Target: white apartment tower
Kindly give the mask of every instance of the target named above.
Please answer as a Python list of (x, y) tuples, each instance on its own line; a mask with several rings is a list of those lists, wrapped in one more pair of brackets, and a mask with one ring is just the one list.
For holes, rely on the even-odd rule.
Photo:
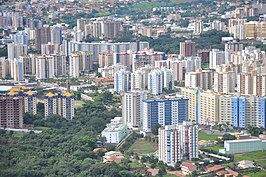
[(144, 91), (138, 91), (134, 90), (136, 91), (127, 92), (123, 93), (122, 96), (122, 111), (123, 123), (127, 125), (127, 127), (132, 128), (136, 127), (140, 127), (142, 126), (143, 112), (143, 99), (144, 101), (147, 97), (147, 93)]
[(82, 55), (81, 57), (80, 53), (76, 52), (77, 53), (71, 53), (70, 57), (69, 58), (69, 76), (72, 77), (79, 77), (79, 72), (80, 72), (79, 68), (81, 67), (79, 67)]
[(170, 125), (163, 127), (159, 129), (159, 144), (158, 142), (159, 150), (159, 160), (160, 160), (169, 165), (173, 166), (179, 161), (186, 160), (190, 160), (193, 158), (198, 158), (198, 125), (194, 125), (190, 122), (183, 122), (183, 124), (175, 125)]
[(159, 95), (163, 93), (163, 72), (160, 70), (159, 69), (151, 71), (148, 75), (148, 89), (152, 95)]
[(130, 80), (130, 72), (125, 70), (121, 70), (119, 71), (114, 73), (114, 92), (118, 92), (117, 93), (129, 91), (131, 87)]

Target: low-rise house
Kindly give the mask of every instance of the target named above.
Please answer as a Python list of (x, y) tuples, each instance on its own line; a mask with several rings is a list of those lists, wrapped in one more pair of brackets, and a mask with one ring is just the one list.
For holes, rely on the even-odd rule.
[(112, 163), (110, 162), (121, 163), (124, 159), (124, 157), (122, 153), (117, 151), (109, 151), (111, 152), (106, 152), (104, 156), (103, 157), (103, 162), (106, 163), (104, 162), (109, 163), (107, 162)]
[(116, 117), (110, 121), (112, 122), (106, 125), (108, 126), (102, 131), (101, 135), (106, 138), (106, 142), (109, 143), (118, 144), (122, 139), (126, 137), (127, 133), (127, 127), (126, 125), (122, 123), (122, 117)]
[(242, 169), (252, 168), (256, 167), (255, 166), (253, 161), (243, 160), (239, 162), (238, 167)]
[(216, 173), (217, 172), (225, 169), (225, 167), (221, 165), (215, 165), (215, 166), (207, 168), (206, 168), (205, 172), (208, 173)]
[(188, 175), (192, 173), (192, 172), (197, 170), (197, 166), (193, 163), (189, 162), (182, 162), (181, 166), (181, 170), (184, 175)]
[(147, 176), (155, 176), (159, 173), (159, 169), (156, 169), (150, 168), (148, 169), (147, 170)]

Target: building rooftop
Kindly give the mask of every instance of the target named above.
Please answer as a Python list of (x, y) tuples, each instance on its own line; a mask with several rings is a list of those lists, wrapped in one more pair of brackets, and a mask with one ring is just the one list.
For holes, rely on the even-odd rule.
[(215, 166), (208, 168), (207, 167), (205, 171), (208, 173), (214, 172), (220, 170), (224, 169), (225, 167), (221, 165), (215, 165)]
[(62, 95), (68, 97), (72, 97), (74, 95), (70, 92), (66, 92)]
[(143, 100), (143, 102), (148, 102), (146, 103), (153, 102), (158, 102), (171, 101), (186, 100), (188, 100), (188, 98), (184, 98), (176, 97), (178, 98), (173, 98), (165, 99), (167, 98), (162, 99), (158, 99), (148, 100)]
[(50, 92), (47, 94), (45, 95), (50, 98), (56, 96), (56, 95), (51, 92)]
[(263, 141), (260, 139), (243, 139), (241, 140), (228, 140), (224, 142), (227, 143), (239, 143), (246, 142), (250, 142)]
[(31, 90), (28, 90), (30, 91), (23, 93), (30, 96), (37, 94)]

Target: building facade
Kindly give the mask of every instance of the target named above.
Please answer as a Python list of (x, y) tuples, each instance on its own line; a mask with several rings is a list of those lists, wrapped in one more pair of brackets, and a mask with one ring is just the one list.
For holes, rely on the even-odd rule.
[(188, 99), (186, 98), (175, 98), (171, 99), (167, 99), (149, 100), (144, 100), (143, 103), (143, 131), (146, 132), (151, 132), (151, 129), (154, 125), (159, 124), (164, 126), (167, 125), (177, 125), (177, 124), (188, 120)]
[(173, 166), (178, 162), (184, 160), (190, 160), (193, 158), (198, 158), (198, 126), (194, 125), (190, 122), (183, 122), (182, 124), (176, 125), (170, 125), (163, 127), (162, 126), (159, 130), (159, 144), (158, 142), (159, 150), (159, 160), (160, 160), (169, 165)]

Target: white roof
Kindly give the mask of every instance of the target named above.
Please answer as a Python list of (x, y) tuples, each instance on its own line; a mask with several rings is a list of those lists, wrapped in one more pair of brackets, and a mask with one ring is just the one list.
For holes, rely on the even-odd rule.
[(244, 139), (242, 140), (228, 140), (224, 142), (229, 143), (237, 143), (246, 142), (250, 142), (263, 141), (260, 139)]

